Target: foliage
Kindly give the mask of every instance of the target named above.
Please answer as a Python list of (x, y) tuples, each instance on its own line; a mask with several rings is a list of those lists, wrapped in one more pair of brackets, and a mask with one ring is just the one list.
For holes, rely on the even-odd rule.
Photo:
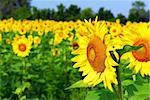
[(132, 3), (132, 7), (129, 12), (129, 16), (128, 20), (133, 21), (131, 22), (135, 21), (137, 22), (144, 21), (149, 21), (149, 9), (147, 12), (144, 8), (145, 6), (144, 2), (140, 1), (135, 1), (137, 2)]
[[(23, 58), (19, 57), (13, 53), (11, 45), (7, 44), (6, 44), (5, 40), (9, 38), (11, 41), (14, 37), (15, 32), (11, 34), (6, 32), (2, 32), (3, 40), (1, 41), (0, 50), (0, 99), (14, 100), (15, 99), (21, 100), (28, 99), (47, 100), (45, 99), (52, 100), (59, 100), (57, 99), (65, 100), (76, 99), (84, 98), (86, 89), (72, 90), (67, 90), (66, 92), (65, 88), (74, 82), (80, 79), (80, 76), (75, 69), (72, 68), (72, 62), (69, 60), (72, 58), (70, 47), (68, 40), (62, 40), (64, 41), (60, 44), (56, 46), (52, 45), (50, 45), (48, 41), (51, 40), (53, 41), (54, 37), (52, 32), (48, 32), (48, 34), (41, 37), (41, 43), (35, 48), (34, 46), (31, 52), (29, 57), (27, 57)], [(58, 49), (60, 53), (59, 54), (54, 56), (52, 50), (54, 49)], [(36, 31), (32, 34), (35, 38), (35, 36), (39, 36)]]
[(95, 16), (93, 10), (90, 8), (86, 8), (81, 11), (81, 15), (80, 16), (81, 20), (86, 19), (90, 19), (91, 17), (91, 19), (95, 18)]
[(98, 11), (97, 16), (101, 16), (98, 18), (101, 20), (113, 21), (114, 17), (114, 16), (111, 12), (110, 10), (107, 10), (103, 8), (100, 8)]

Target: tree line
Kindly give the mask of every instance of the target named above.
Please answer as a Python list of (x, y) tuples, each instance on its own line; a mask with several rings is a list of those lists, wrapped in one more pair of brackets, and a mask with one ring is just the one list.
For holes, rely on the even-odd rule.
[(33, 7), (30, 5), (31, 1), (32, 0), (0, 0), (0, 19), (5, 19), (13, 17), (14, 19), (19, 20), (25, 19), (32, 20), (38, 19), (47, 20), (66, 21), (70, 21), (70, 20), (74, 21), (80, 19), (80, 20), (89, 19), (89, 18), (93, 19), (96, 17), (94, 16), (99, 16), (99, 20), (114, 21), (117, 19), (120, 19), (121, 23), (125, 23), (128, 21), (134, 22), (134, 21), (138, 22), (142, 21), (144, 22), (148, 22), (149, 20), (149, 15), (150, 11), (149, 10), (145, 10), (145, 6), (144, 2), (140, 1), (136, 1), (132, 3), (132, 7), (129, 11), (129, 13), (128, 17), (126, 17), (122, 14), (120, 13), (115, 17), (111, 11), (112, 10), (108, 10), (103, 7), (99, 8), (100, 9), (96, 12), (95, 12), (90, 8), (86, 8), (82, 9), (76, 5), (71, 4), (67, 9), (63, 4), (60, 4), (58, 5), (56, 10), (54, 9), (46, 8), (48, 9), (38, 9), (37, 7)]

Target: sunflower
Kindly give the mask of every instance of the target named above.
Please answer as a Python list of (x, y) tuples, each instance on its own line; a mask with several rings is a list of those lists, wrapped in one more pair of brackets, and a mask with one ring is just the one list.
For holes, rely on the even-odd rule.
[[(110, 55), (107, 55), (107, 51), (109, 51), (106, 46), (105, 43), (104, 37), (107, 32), (107, 29), (104, 22), (99, 22), (98, 23), (97, 18), (93, 24), (90, 20), (89, 22), (85, 20), (85, 27), (83, 31), (87, 32), (88, 31), (88, 35), (86, 36), (80, 37), (78, 41), (79, 48), (78, 49), (73, 51), (72, 53), (77, 55), (72, 60), (73, 62), (77, 62), (72, 66), (75, 68), (80, 68), (78, 69), (84, 73), (81, 75), (86, 77), (82, 80), (90, 86), (94, 86), (102, 82), (104, 83), (105, 88), (107, 88), (113, 91), (111, 83), (117, 84), (115, 69), (111, 66), (113, 65), (117, 65), (117, 63), (116, 63), (112, 60)], [(87, 30), (85, 30), (86, 28)]]
[(60, 50), (57, 48), (55, 48), (51, 50), (53, 56), (59, 56), (60, 54)]
[(34, 46), (36, 47), (40, 44), (41, 40), (40, 37), (36, 36), (36, 38), (35, 36), (33, 40), (34, 42)]
[(34, 40), (33, 36), (31, 34), (30, 36), (29, 34), (28, 39), (31, 43), (32, 44)]
[(10, 44), (11, 42), (11, 40), (10, 39), (6, 39), (6, 44)]
[(122, 58), (123, 59), (128, 59), (130, 60), (130, 64), (127, 67), (131, 69), (133, 69), (133, 71), (135, 74), (139, 72), (140, 72), (140, 73), (144, 78), (144, 75), (150, 75), (150, 68), (149, 70), (150, 66), (150, 28), (148, 23), (138, 23), (140, 24), (134, 23), (133, 25), (129, 25), (127, 26), (128, 28), (125, 27), (124, 30), (124, 34), (123, 38), (126, 43), (133, 46), (141, 46), (143, 47), (135, 51), (129, 52), (123, 55)]
[(27, 31), (23, 26), (21, 27), (22, 26), (18, 27), (18, 30), (21, 35), (27, 34), (26, 33)]
[(29, 55), (31, 48), (31, 43), (27, 38), (26, 40), (25, 36), (22, 36), (17, 40), (14, 39), (12, 43), (14, 53), (21, 57), (25, 57)]

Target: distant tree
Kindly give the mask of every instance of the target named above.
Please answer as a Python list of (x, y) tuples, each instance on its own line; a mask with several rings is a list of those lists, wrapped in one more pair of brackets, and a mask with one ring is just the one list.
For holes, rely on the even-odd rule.
[(105, 10), (103, 7), (99, 9), (97, 15), (99, 16), (99, 20), (101, 20), (114, 21), (115, 19), (113, 13), (109, 10)]
[(66, 20), (75, 20), (79, 18), (80, 14), (80, 9), (77, 5), (73, 5), (71, 4), (66, 10)]
[(63, 4), (59, 4), (57, 7), (57, 12), (55, 12), (54, 17), (55, 20), (59, 21), (60, 20), (64, 21), (65, 19), (66, 13), (65, 15), (65, 10), (66, 10), (64, 5)]
[(49, 9), (42, 9), (40, 12), (40, 16), (41, 14), (40, 18), (44, 20), (49, 19), (50, 19), (51, 10)]
[(127, 20), (126, 19), (126, 18), (123, 14), (119, 13), (116, 18), (116, 19), (120, 19), (120, 23), (125, 24)]
[(19, 8), (14, 11), (12, 11), (9, 17), (12, 17), (16, 19), (22, 19), (20, 20), (27, 19), (31, 16), (30, 10), (25, 7), (27, 6), (23, 6)]
[(28, 18), (30, 15), (30, 6), (31, 8), (30, 3), (31, 0), (0, 0), (0, 13), (4, 18), (11, 17), (15, 17), (17, 19), (21, 19), (19, 18), (23, 19)]
[(149, 22), (150, 20), (150, 10), (147, 10), (141, 19), (141, 20), (145, 22)]
[(150, 14), (148, 12), (150, 11), (147, 11), (143, 8), (147, 5), (143, 4), (145, 3), (141, 1), (137, 1), (133, 3), (132, 2), (132, 7), (129, 12), (129, 15), (128, 20), (133, 21), (131, 22), (136, 21), (136, 22), (143, 21), (148, 21), (149, 17), (148, 15)]
[(138, 10), (144, 9), (145, 5), (144, 2), (140, 1), (135, 1), (137, 2), (132, 3), (133, 8), (137, 9)]
[(33, 15), (29, 18), (32, 19), (39, 19), (40, 12), (39, 9), (36, 9), (38, 8), (33, 6), (31, 9), (31, 14)]
[(55, 11), (53, 8), (50, 12), (49, 20), (50, 18), (50, 20), (54, 20), (54, 19), (55, 15), (54, 17)]
[(95, 16), (95, 15), (92, 9), (90, 8), (86, 8), (82, 10), (81, 13), (80, 17), (82, 20), (85, 19), (91, 19), (89, 18), (93, 19)]

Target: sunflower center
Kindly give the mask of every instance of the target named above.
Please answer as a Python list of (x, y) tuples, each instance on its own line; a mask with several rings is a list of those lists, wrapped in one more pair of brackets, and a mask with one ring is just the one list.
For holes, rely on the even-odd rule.
[(18, 47), (20, 51), (24, 52), (26, 49), (26, 45), (22, 43), (21, 44), (20, 43)]
[(89, 52), (89, 60), (90, 58), (93, 62), (96, 56), (95, 52), (93, 48), (91, 48)]
[(95, 37), (91, 39), (88, 45), (87, 50), (87, 58), (90, 64), (96, 72), (103, 72), (105, 69), (105, 60), (106, 56), (105, 51), (106, 53), (106, 47), (103, 42), (98, 38), (100, 37), (96, 37), (95, 35)]
[(21, 28), (21, 32), (24, 32), (23, 28), (22, 30)]
[(143, 45), (143, 47), (137, 50), (132, 52), (133, 56), (139, 61), (144, 62), (150, 61), (150, 42), (149, 41), (141, 40), (137, 40), (139, 41), (135, 42), (134, 46), (139, 46)]
[(113, 29), (113, 32), (116, 33), (116, 29)]
[(73, 49), (75, 49), (75, 50), (79, 48), (79, 46), (77, 42), (73, 42), (72, 45)]

